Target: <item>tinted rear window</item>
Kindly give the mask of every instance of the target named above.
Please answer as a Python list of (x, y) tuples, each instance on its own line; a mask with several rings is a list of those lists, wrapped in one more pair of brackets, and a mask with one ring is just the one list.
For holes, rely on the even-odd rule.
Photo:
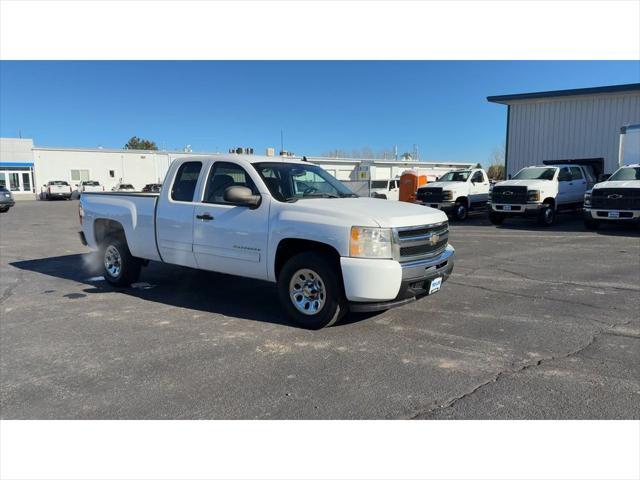
[(95, 181), (86, 181), (82, 183), (87, 186), (98, 186), (100, 185), (99, 182)]
[(171, 192), (171, 198), (176, 201), (192, 202), (195, 190), (202, 165), (202, 162), (186, 162), (180, 166), (175, 178), (175, 179)]
[(129, 184), (121, 184), (120, 188), (125, 189), (132, 189), (134, 188), (133, 185)]
[(68, 186), (69, 184), (65, 181), (51, 181), (50, 180), (49, 185), (51, 185)]

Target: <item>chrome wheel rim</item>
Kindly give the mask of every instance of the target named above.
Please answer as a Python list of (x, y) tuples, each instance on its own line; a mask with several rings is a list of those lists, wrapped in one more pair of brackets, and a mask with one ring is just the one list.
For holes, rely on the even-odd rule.
[(121, 256), (117, 248), (111, 245), (106, 248), (104, 259), (104, 265), (106, 270), (110, 276), (114, 277), (118, 277), (120, 274), (122, 266)]
[(326, 300), (326, 293), (324, 281), (316, 272), (310, 269), (299, 269), (292, 277), (289, 284), (290, 298), (293, 305), (300, 312), (306, 315), (314, 315), (321, 311), (325, 304)]
[(551, 223), (553, 219), (553, 211), (551, 208), (547, 208), (544, 213), (544, 216), (546, 223)]
[(466, 207), (463, 205), (459, 205), (457, 209), (457, 214), (458, 218), (463, 219), (466, 217)]

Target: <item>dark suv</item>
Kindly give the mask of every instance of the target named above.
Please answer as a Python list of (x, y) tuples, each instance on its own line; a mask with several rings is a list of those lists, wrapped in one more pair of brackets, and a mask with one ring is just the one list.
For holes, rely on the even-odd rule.
[(15, 202), (12, 195), (10, 191), (6, 189), (3, 185), (0, 185), (0, 212), (6, 212), (15, 205)]

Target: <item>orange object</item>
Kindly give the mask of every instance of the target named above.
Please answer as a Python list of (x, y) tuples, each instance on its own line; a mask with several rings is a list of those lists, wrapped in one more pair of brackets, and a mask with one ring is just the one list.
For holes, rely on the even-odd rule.
[(428, 181), (426, 175), (419, 175), (416, 171), (407, 170), (400, 176), (399, 199), (401, 201), (415, 203), (416, 199), (416, 192), (419, 187), (426, 184)]

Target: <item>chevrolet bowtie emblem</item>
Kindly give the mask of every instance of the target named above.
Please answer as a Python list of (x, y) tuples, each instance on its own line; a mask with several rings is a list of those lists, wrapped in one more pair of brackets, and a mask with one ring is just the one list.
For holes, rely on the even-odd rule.
[(429, 242), (431, 246), (435, 246), (439, 241), (440, 239), (440, 235), (438, 234), (434, 234), (429, 237)]
[(619, 199), (623, 197), (622, 195), (618, 194), (611, 194), (610, 196), (609, 194), (607, 198), (612, 199)]

